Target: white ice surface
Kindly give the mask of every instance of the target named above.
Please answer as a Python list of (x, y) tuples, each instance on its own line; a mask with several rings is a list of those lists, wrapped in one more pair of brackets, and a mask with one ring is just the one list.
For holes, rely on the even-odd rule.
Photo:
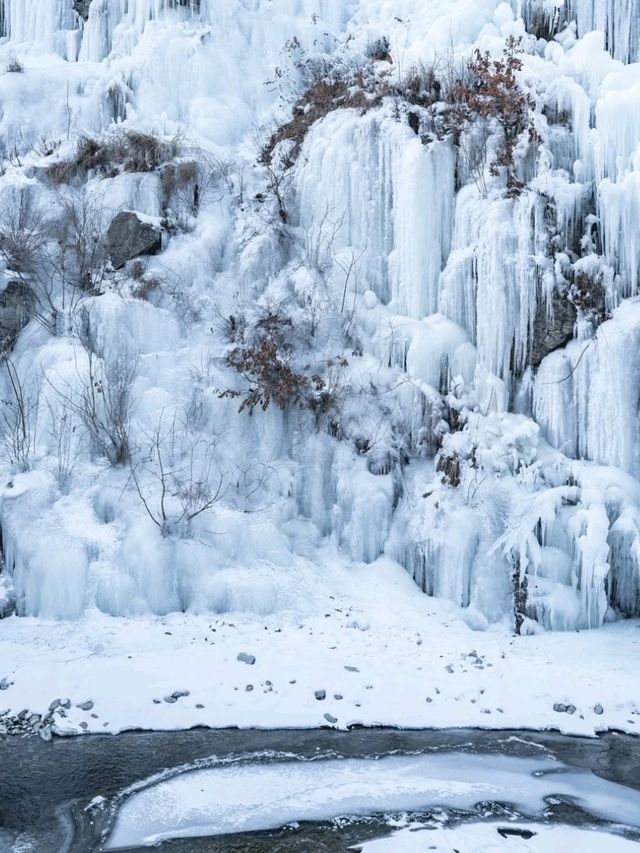
[(530, 814), (539, 813), (549, 795), (569, 796), (596, 817), (629, 824), (637, 820), (640, 813), (640, 792), (600, 779), (589, 772), (572, 771), (552, 759), (524, 759), (495, 756), (457, 754), (369, 759), (325, 760), (314, 762), (280, 762), (259, 766), (237, 765), (187, 772), (131, 795), (120, 809), (107, 849), (153, 844), (167, 838), (219, 835), (276, 828), (295, 821), (321, 821), (340, 816), (442, 807), (469, 809), (480, 801), (511, 802)]

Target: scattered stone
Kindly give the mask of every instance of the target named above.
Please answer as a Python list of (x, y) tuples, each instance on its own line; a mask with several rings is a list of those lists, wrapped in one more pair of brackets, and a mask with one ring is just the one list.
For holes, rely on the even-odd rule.
[(576, 711), (576, 707), (573, 705), (571, 704), (567, 706), (566, 711), (567, 713), (571, 715), (575, 713)]
[(164, 702), (170, 704), (176, 703), (177, 701), (176, 697), (172, 695), (170, 695), (164, 697)]
[(358, 667), (353, 666), (349, 666), (345, 665), (344, 668), (346, 671), (353, 672), (359, 672), (359, 671)]
[(89, 700), (85, 700), (87, 701), (80, 703), (75, 706), (78, 708), (84, 711), (90, 711), (93, 709), (94, 705), (93, 701)]
[(161, 700), (157, 698), (153, 698), (153, 700), (152, 700), (154, 704), (161, 704)]
[(333, 724), (337, 723), (338, 719), (329, 713), (325, 713), (324, 715), (324, 719), (331, 724)]
[(249, 665), (254, 665), (256, 660), (255, 656), (247, 653), (242, 652), (238, 654), (237, 659), (240, 663), (241, 662), (245, 663)]
[(432, 703), (432, 701), (433, 701), (431, 697), (427, 697), (426, 700), (427, 703)]
[(55, 699), (50, 703), (49, 708), (49, 712), (52, 712), (57, 709), (60, 704), (60, 699)]
[(339, 701), (343, 699), (343, 695), (338, 693), (337, 693), (335, 694), (334, 695), (334, 699)]
[(553, 710), (559, 713), (563, 713), (574, 714), (576, 710), (575, 706), (571, 704), (555, 703), (553, 706)]
[(253, 684), (247, 684), (245, 688), (246, 693), (247, 692), (250, 692), (254, 690), (254, 688)]
[(326, 696), (326, 691), (323, 689), (319, 690), (316, 690), (314, 694), (316, 700), (321, 701), (325, 700)]
[[(98, 719), (98, 715), (92, 712), (90, 716), (95, 719)], [(161, 700), (153, 700), (158, 702)]]
[(39, 730), (39, 735), (42, 740), (48, 742), (52, 740), (52, 734), (51, 727), (47, 725)]
[(70, 709), (71, 705), (71, 700), (67, 698), (63, 700), (59, 700), (59, 706), (64, 709)]
[(450, 664), (445, 667), (446, 671), (452, 674), (454, 673), (454, 669), (453, 665)]
[(3, 677), (1, 681), (0, 679), (0, 690), (4, 691), (8, 689), (10, 685), (7, 679)]
[(197, 704), (195, 705), (196, 709), (204, 709), (205, 706), (202, 704)]
[(177, 690), (172, 693), (172, 696), (176, 699), (182, 698), (190, 695), (190, 691), (188, 690), (180, 689), (182, 690)]
[(80, 728), (84, 730), (87, 730), (88, 728), (88, 723), (85, 721), (81, 721), (79, 724)]
[(595, 705), (593, 710), (596, 715), (602, 715), (604, 712), (603, 706), (599, 703)]

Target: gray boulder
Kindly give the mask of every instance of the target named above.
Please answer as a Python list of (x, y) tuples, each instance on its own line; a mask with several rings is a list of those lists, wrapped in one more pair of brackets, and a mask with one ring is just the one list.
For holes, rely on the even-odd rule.
[(544, 302), (538, 302), (533, 327), (530, 358), (531, 364), (537, 368), (546, 355), (557, 349), (563, 347), (573, 339), (577, 313), (575, 305), (562, 293), (554, 292), (551, 298), (551, 319), (547, 315), (547, 310)]
[(117, 270), (123, 268), (128, 261), (140, 256), (157, 254), (161, 249), (161, 231), (160, 227), (146, 220), (137, 213), (132, 211), (123, 211), (114, 217), (107, 231), (107, 246), (113, 267)]
[(87, 21), (89, 16), (89, 8), (92, 0), (73, 0), (73, 8), (76, 13), (85, 21)]
[(9, 351), (20, 331), (27, 325), (33, 314), (35, 301), (31, 290), (22, 281), (12, 280), (7, 285), (5, 289), (0, 295), (0, 348), (3, 354)]

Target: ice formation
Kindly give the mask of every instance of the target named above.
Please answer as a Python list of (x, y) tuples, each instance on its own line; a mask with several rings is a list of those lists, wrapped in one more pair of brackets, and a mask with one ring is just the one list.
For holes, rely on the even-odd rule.
[[(383, 554), (403, 564), (424, 592), (453, 600), (479, 628), (504, 619), (524, 631), (597, 627), (607, 620), (640, 614), (640, 362), (640, 119), (640, 7), (632, 0), (151, 0), (0, 0), (1, 140), (0, 229), (5, 303), (18, 284), (34, 291), (31, 320), (12, 336), (2, 370), (4, 488), (0, 508), (5, 575), (12, 577), (19, 614), (73, 618), (94, 607), (114, 616), (192, 610), (269, 612), (288, 603), (294, 558), (373, 562)], [(516, 140), (511, 175), (490, 166), (500, 140), (495, 121), (434, 134), (441, 102), (411, 101), (411, 80), (423, 72), (434, 85), (479, 49), (499, 57), (512, 36), (522, 47), (517, 76), (531, 124)], [(70, 224), (98, 245), (118, 211), (136, 211), (140, 222), (162, 230), (162, 252), (114, 272), (103, 258), (97, 282), (68, 284), (84, 256), (67, 244)], [(316, 395), (311, 406), (255, 404), (238, 411), (251, 369), (233, 370), (230, 358), (258, 335), (267, 333)], [(97, 159), (61, 181), (62, 167), (77, 151), (78, 137), (116, 141), (133, 132), (161, 140), (153, 167), (106, 166)], [(106, 406), (122, 405), (128, 435), (113, 438), (99, 423)], [(320, 68), (331, 83), (332, 108), (308, 100)], [(291, 106), (301, 97), (296, 120), (321, 111), (297, 141)], [(64, 211), (67, 236), (50, 236)], [(40, 252), (36, 265), (24, 262), (27, 251)]]

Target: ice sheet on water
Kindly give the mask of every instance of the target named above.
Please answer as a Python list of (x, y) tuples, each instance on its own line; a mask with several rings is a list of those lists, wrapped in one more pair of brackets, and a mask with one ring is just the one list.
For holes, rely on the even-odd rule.
[(602, 819), (634, 824), (640, 810), (640, 793), (593, 776), (590, 772), (574, 771), (553, 760), (456, 754), (374, 759), (323, 760), (306, 762), (278, 762), (266, 765), (236, 764), (217, 768), (187, 772), (135, 793), (123, 802), (106, 849), (153, 844), (167, 838), (219, 835), (279, 827), (293, 821), (328, 820), (339, 815), (381, 813), (400, 810), (416, 810), (434, 806), (471, 808), (480, 801), (510, 801), (532, 814), (541, 812), (547, 797), (553, 794), (575, 798), (578, 804)]

